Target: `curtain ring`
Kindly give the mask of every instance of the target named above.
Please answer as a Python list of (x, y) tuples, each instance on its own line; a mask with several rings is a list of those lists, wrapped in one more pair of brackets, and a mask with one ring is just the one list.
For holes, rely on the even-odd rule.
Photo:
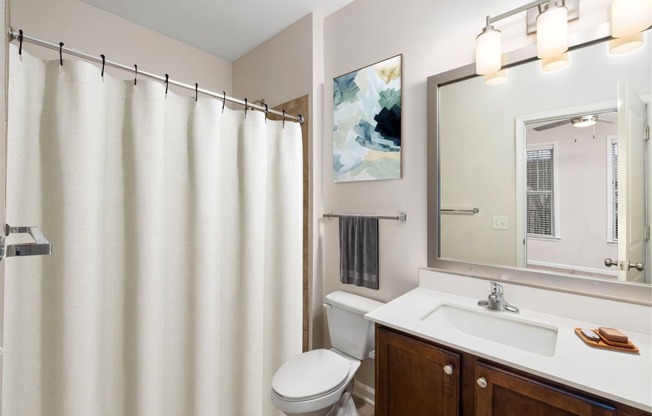
[(64, 43), (63, 42), (59, 42), (59, 48), (60, 62), (60, 66), (63, 66), (62, 49), (64, 45)]
[(22, 55), (23, 35), (23, 30), (21, 29), (19, 29), (18, 42), (19, 40), (19, 55), (23, 56)]
[(169, 82), (169, 74), (165, 74), (165, 94), (167, 97)]
[(104, 54), (101, 54), (102, 62), (101, 76), (102, 78), (104, 77), (104, 73), (105, 67), (106, 59)]
[(248, 105), (248, 101), (246, 97), (244, 100), (245, 102), (244, 111), (245, 119), (247, 115)]
[(198, 83), (195, 83), (195, 102), (197, 102), (198, 96)]
[(134, 64), (135, 75), (134, 80), (134, 86), (137, 85), (137, 81), (138, 69), (136, 64)]
[(283, 108), (282, 123), (282, 128), (284, 128), (286, 119), (286, 112)]
[(267, 122), (268, 116), (268, 106), (269, 105), (265, 104), (265, 122)]
[(224, 90), (223, 92), (223, 99), (222, 112), (223, 114), (225, 106), (226, 100), (226, 94)]
[(300, 114), (298, 114), (299, 120), (299, 124), (303, 124), (304, 122), (304, 117)]

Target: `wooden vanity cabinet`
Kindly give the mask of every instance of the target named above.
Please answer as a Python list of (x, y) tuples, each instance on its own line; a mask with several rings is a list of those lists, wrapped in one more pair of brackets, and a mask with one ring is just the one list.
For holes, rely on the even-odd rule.
[(536, 416), (608, 416), (615, 415), (615, 408), (536, 381), (484, 363), (475, 363), (475, 370), (476, 383), (475, 390), (475, 416), (517, 416), (521, 415)]
[(652, 416), (650, 413), (602, 398), (511, 368), (404, 333), (376, 324), (376, 388), (375, 407), (377, 416), (420, 416), (439, 415), (486, 416), (564, 416), (569, 415), (612, 416)]
[(460, 371), (459, 367), (460, 355), (406, 336), (380, 326), (376, 326), (376, 389), (375, 416), (455, 416), (459, 414)]

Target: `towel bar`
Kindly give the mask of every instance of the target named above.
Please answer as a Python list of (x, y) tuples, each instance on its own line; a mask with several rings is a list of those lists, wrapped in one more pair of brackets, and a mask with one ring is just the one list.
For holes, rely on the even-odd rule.
[(439, 211), (443, 214), (466, 214), (471, 215), (478, 214), (479, 212), (479, 208), (463, 209), (443, 209), (443, 208)]
[[(399, 215), (395, 216), (377, 216), (378, 219), (387, 220), (395, 220), (403, 222), (406, 222), (406, 213), (401, 212)], [(346, 215), (342, 214), (337, 214), (329, 213), (322, 216), (325, 218), (339, 218)], [(359, 215), (357, 214), (351, 214), (354, 215)]]

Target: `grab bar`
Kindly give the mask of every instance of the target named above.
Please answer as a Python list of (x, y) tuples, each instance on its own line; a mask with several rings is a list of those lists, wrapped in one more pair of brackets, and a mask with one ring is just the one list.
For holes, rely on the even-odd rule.
[[(5, 224), (4, 236), (0, 237), (0, 261), (7, 257), (27, 256), (46, 255), (50, 255), (52, 252), (52, 245), (50, 243), (36, 226), (21, 226), (13, 227), (7, 224)], [(29, 234), (35, 241), (31, 243), (5, 245), (5, 239), (11, 234)]]

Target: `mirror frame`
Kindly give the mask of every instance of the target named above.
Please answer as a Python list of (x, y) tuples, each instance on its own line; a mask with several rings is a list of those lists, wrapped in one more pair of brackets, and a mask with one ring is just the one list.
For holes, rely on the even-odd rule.
[[(439, 87), (476, 77), (475, 64), (471, 64), (428, 77), (427, 82), (427, 252), (428, 268), (452, 274), (475, 277), (564, 292), (648, 306), (652, 306), (652, 285), (648, 284), (618, 282), (529, 270), (515, 267), (494, 265), (439, 258), (440, 247), (439, 153), (439, 132), (438, 128), (439, 100)], [(608, 27), (603, 25), (590, 32), (577, 36), (569, 48), (569, 51), (610, 40)], [(502, 55), (503, 69), (537, 60), (535, 44), (530, 46)]]

